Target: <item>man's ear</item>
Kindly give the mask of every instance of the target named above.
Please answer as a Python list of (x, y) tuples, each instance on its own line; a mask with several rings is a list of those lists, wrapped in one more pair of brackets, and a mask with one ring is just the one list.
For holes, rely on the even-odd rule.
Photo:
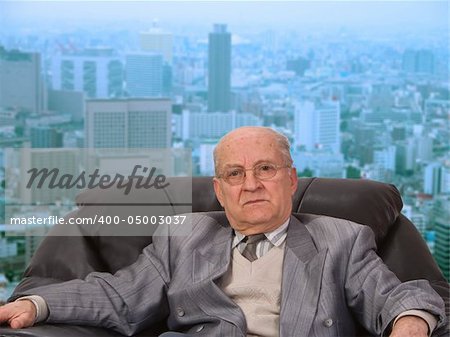
[(291, 186), (291, 195), (294, 195), (298, 187), (298, 179), (297, 172), (295, 167), (292, 167), (290, 172)]
[(216, 197), (223, 208), (223, 195), (219, 180), (218, 178), (214, 177), (213, 180), (213, 185), (216, 196)]

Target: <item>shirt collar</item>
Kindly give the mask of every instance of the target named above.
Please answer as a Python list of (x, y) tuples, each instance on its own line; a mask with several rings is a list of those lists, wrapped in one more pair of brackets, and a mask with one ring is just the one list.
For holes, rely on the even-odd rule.
[[(289, 217), (283, 224), (274, 230), (272, 231), (266, 232), (264, 233), (267, 239), (268, 240), (275, 246), (280, 246), (284, 241), (286, 237), (287, 233), (288, 226), (290, 221)], [(246, 236), (238, 231), (234, 229), (234, 234), (235, 234), (232, 245), (232, 249), (236, 247)]]

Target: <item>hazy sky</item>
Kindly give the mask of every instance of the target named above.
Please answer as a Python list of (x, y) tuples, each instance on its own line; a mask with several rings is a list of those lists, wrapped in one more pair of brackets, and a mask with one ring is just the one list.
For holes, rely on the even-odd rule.
[(223, 22), (232, 25), (248, 25), (289, 26), (313, 24), (318, 24), (351, 26), (385, 26), (438, 27), (443, 28), (448, 27), (449, 13), (448, 1), (263, 1), (107, 1), (30, 1), (12, 0), (8, 1), (0, 0), (0, 24), (26, 26), (31, 24), (60, 22), (82, 24), (136, 20), (137, 21), (158, 19), (163, 23), (201, 24), (210, 25), (216, 22)]

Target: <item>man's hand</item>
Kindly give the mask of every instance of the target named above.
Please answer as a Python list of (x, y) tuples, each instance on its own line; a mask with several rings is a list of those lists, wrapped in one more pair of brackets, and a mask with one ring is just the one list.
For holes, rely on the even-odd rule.
[(390, 337), (428, 337), (428, 326), (427, 322), (423, 319), (419, 317), (415, 316), (404, 316), (399, 318), (392, 330)]
[(6, 323), (12, 328), (17, 329), (22, 328), (29, 327), (33, 325), (36, 317), (36, 310), (35, 306), (31, 301), (27, 300), (19, 300), (21, 301), (12, 302), (0, 307), (0, 324)]

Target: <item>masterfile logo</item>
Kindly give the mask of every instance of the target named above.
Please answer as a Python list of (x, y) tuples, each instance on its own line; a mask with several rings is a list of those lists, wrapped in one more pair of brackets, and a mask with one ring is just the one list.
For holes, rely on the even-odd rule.
[(157, 168), (155, 167), (148, 168), (141, 165), (135, 165), (131, 173), (127, 176), (117, 173), (114, 175), (106, 174), (100, 175), (98, 167), (91, 173), (84, 170), (77, 176), (67, 173), (61, 175), (60, 168), (40, 168), (32, 168), (27, 171), (29, 175), (28, 183), (26, 184), (26, 188), (41, 188), (44, 186), (50, 189), (68, 189), (77, 188), (81, 189), (86, 188), (90, 189), (97, 188), (105, 189), (113, 187), (124, 190), (124, 194), (128, 195), (132, 188), (140, 189), (141, 188), (147, 189), (152, 188), (160, 189), (169, 186), (165, 174), (156, 174)]

